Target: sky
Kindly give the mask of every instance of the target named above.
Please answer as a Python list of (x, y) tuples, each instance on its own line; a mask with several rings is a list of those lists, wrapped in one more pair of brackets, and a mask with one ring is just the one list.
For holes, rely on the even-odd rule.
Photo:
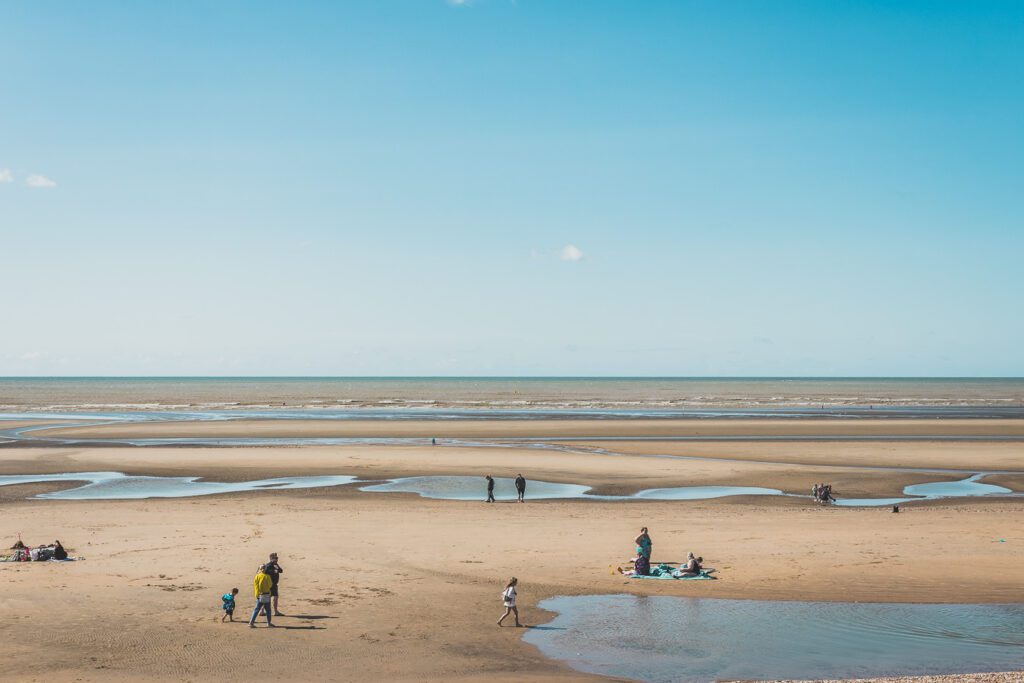
[(721, 1), (375, 0), (368, 2), (174, 2), (41, 3), (15, 0), (0, 6), (0, 375), (288, 375), (1023, 376), (1024, 365), (1024, 2)]

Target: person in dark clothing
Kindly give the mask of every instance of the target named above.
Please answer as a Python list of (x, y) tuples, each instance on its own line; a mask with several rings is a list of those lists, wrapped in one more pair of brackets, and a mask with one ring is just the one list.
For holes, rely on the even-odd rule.
[(272, 582), (271, 592), (272, 600), (273, 612), (275, 616), (282, 616), (278, 608), (280, 575), (283, 573), (283, 569), (278, 562), (278, 557), (277, 553), (271, 553), (268, 562), (264, 567), (264, 571), (270, 578)]
[(526, 481), (521, 473), (516, 475), (515, 482), (515, 486), (517, 491), (518, 497), (518, 502), (524, 502), (524, 499), (526, 487)]
[(54, 543), (53, 554), (53, 558), (59, 560), (64, 560), (68, 559), (68, 555), (66, 551), (58, 539)]
[(494, 480), (490, 475), (486, 475), (487, 487), (487, 503), (495, 502), (494, 493)]

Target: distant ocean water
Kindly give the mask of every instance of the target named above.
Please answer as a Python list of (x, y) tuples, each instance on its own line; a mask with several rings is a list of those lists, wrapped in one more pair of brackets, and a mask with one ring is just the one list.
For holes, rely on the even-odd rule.
[(370, 378), (320, 377), (178, 377), (172, 378), (48, 377), (44, 378), (0, 378), (0, 411), (21, 412), (170, 410), (351, 409), (413, 409), (551, 411), (570, 410), (665, 410), (875, 407), (883, 408), (1024, 407), (1024, 378), (516, 378), (441, 378), (419, 377)]

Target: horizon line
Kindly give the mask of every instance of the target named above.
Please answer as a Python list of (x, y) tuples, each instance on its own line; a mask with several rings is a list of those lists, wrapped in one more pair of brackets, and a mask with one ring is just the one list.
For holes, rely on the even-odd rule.
[(305, 379), (378, 380), (426, 380), (643, 380), (984, 380), (1024, 380), (1024, 376), (1010, 375), (306, 375), (194, 375), (0, 375), (0, 380), (101, 379), (133, 380), (138, 379), (228, 379), (301, 380)]

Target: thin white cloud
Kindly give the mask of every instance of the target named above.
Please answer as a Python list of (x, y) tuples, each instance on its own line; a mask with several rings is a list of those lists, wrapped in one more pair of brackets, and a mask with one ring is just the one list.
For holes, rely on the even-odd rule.
[(58, 186), (56, 182), (45, 176), (37, 174), (27, 176), (25, 183), (27, 186), (37, 188), (50, 188)]
[(27, 351), (20, 356), (20, 360), (29, 362), (43, 359), (47, 357), (48, 353), (44, 351), (33, 350), (31, 351)]
[(10, 183), (14, 180), (12, 171), (8, 168), (0, 169), (0, 183)]
[(584, 254), (580, 248), (572, 244), (568, 244), (562, 248), (560, 255), (561, 261), (578, 262), (584, 258)]
[(446, 0), (449, 5), (456, 6), (467, 6), (471, 4), (473, 0)]

